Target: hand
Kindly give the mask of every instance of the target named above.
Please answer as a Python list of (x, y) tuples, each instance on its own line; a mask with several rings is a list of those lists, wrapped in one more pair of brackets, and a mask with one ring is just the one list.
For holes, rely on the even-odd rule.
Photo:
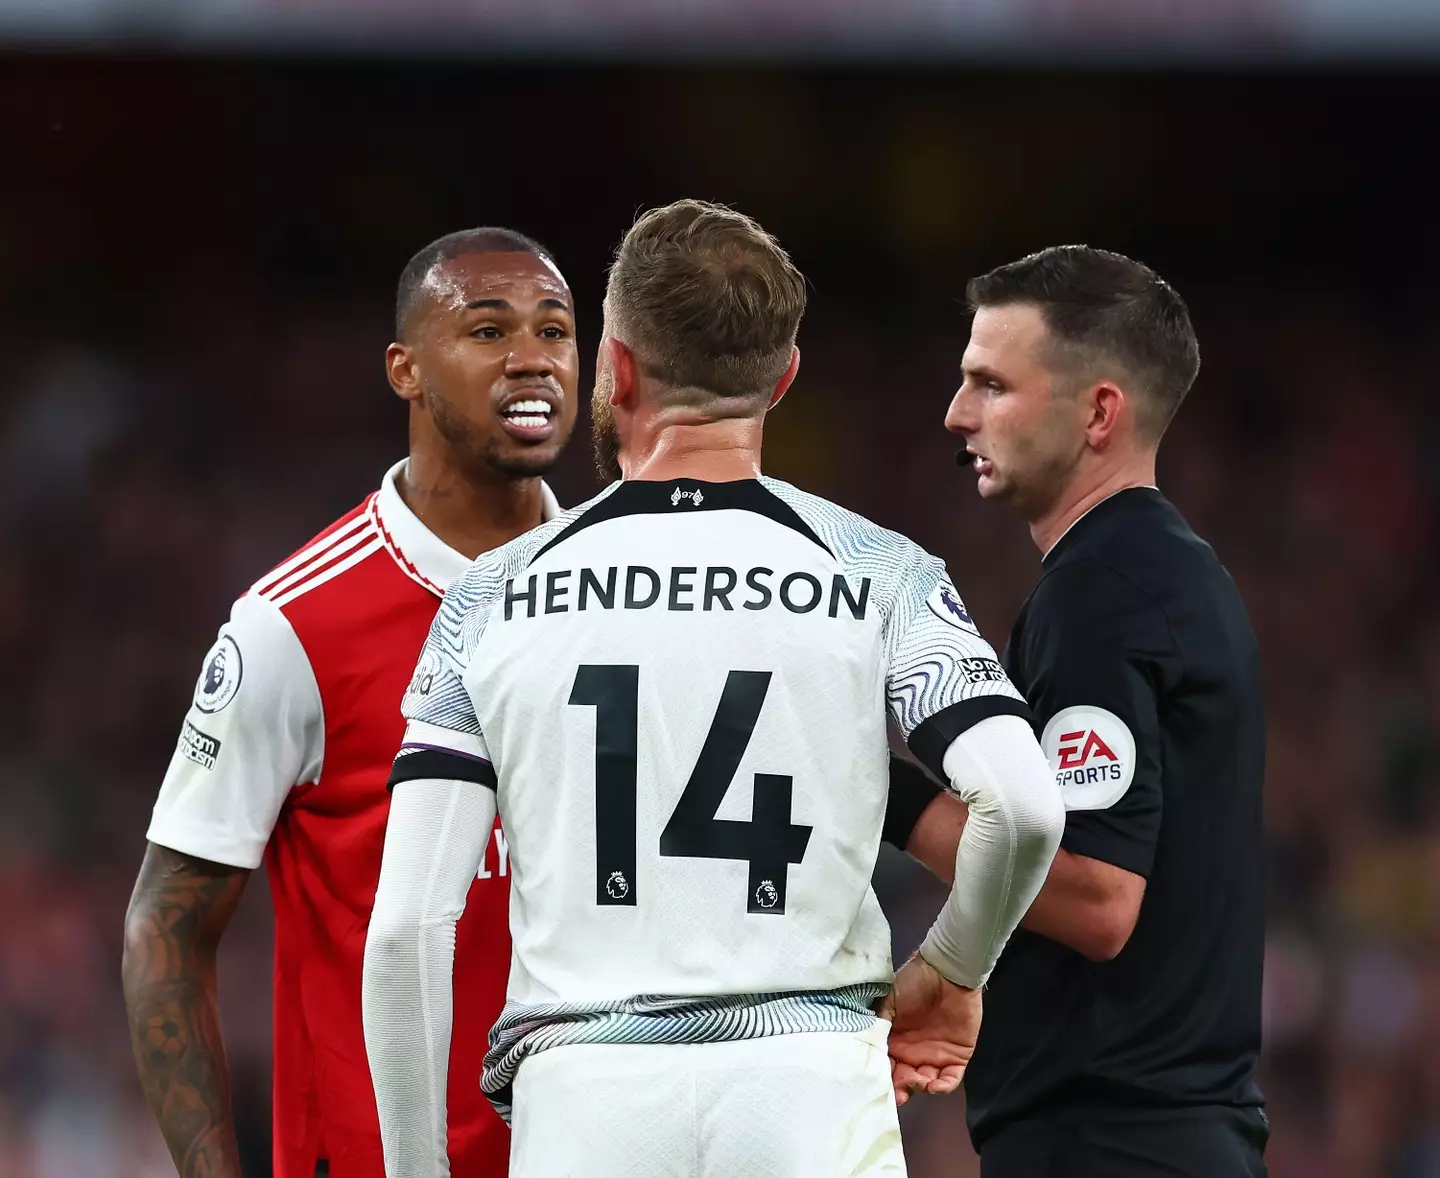
[(917, 953), (900, 969), (877, 1014), (893, 1023), (888, 1042), (896, 1104), (903, 1107), (912, 1093), (947, 1094), (957, 1090), (974, 1049), (982, 1018), (982, 998), (980, 989), (968, 989), (951, 983)]

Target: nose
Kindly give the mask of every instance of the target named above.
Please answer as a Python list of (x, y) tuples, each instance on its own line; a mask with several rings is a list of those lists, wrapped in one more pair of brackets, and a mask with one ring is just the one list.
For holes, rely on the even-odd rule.
[(552, 375), (554, 368), (554, 361), (548, 340), (526, 332), (517, 334), (514, 338), (506, 361), (506, 372), (507, 376)]
[(978, 431), (979, 423), (974, 396), (967, 391), (966, 386), (962, 384), (953, 397), (944, 419), (945, 429), (954, 434), (966, 436)]

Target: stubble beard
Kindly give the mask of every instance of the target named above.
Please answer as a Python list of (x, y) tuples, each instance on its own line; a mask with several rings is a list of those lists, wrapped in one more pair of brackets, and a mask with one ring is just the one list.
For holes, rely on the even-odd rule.
[(497, 475), (504, 479), (516, 480), (543, 476), (554, 468), (560, 451), (537, 447), (533, 450), (515, 450), (507, 448), (505, 439), (487, 435), (455, 411), (450, 403), (431, 388), (426, 389), (426, 403), (437, 432), (445, 442), (450, 452), (452, 462), (476, 482), (494, 482)]
[(591, 403), (592, 417), (592, 435), (595, 466), (600, 479), (607, 484), (623, 477), (623, 472), (619, 463), (620, 441), (610, 401), (610, 383), (604, 374), (597, 373), (595, 388)]

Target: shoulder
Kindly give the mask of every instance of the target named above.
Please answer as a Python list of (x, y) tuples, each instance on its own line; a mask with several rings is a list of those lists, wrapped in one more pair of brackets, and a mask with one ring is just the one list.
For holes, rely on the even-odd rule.
[(1046, 572), (1025, 605), (1024, 626), (1029, 645), (1080, 644), (1096, 648), (1167, 649), (1174, 646), (1165, 600), (1146, 579), (1121, 563), (1111, 562), (1102, 551), (1065, 560)]
[(804, 491), (780, 480), (766, 477), (760, 481), (770, 493), (795, 512), (839, 562), (849, 570), (877, 576), (892, 584), (918, 572), (933, 572), (936, 577), (943, 575), (943, 563), (904, 535), (876, 524), (865, 517), (824, 498)]
[(234, 699), (253, 708), (258, 704), (268, 709), (303, 702), (307, 708), (316, 694), (314, 671), (309, 654), (283, 611), (271, 600), (249, 592), (234, 603), (229, 616), (205, 657), (193, 702), (196, 710), (209, 716), (226, 710)]
[[(1137, 591), (1159, 602), (1185, 596), (1225, 572), (1215, 552), (1191, 527), (1178, 508), (1153, 488), (1125, 492), (1115, 497), (1119, 506), (1105, 515), (1058, 564), (1063, 565), (1085, 561), (1104, 567), (1117, 579), (1129, 582)], [(1109, 502), (1101, 504), (1097, 512), (1109, 507)]]
[(593, 507), (607, 497), (620, 484), (613, 484), (592, 499), (564, 511), (506, 544), (482, 554), (472, 563), (463, 576), (446, 591), (440, 612), (451, 617), (484, 611), (496, 600), (507, 583), (522, 572), (549, 546)]
[(372, 494), (307, 541), (254, 582), (249, 593), (284, 604), (279, 599), (288, 597), (292, 592), (299, 591), (339, 560), (370, 544), (380, 546), (380, 533), (372, 508), (376, 495)]
[(372, 494), (257, 580), (249, 589), (249, 595), (270, 601), (294, 619), (299, 608), (310, 634), (318, 624), (321, 630), (347, 628), (375, 607), (389, 586), (427, 596), (433, 602), (433, 591), (409, 579), (386, 551), (386, 538), (376, 510), (376, 495)]

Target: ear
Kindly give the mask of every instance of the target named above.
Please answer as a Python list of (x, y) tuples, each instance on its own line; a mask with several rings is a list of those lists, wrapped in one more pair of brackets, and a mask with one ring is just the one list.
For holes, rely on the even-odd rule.
[(800, 362), (800, 352), (797, 346), (792, 346), (792, 352), (788, 366), (778, 382), (770, 398), (768, 408), (773, 409), (785, 395), (797, 375)]
[(611, 376), (611, 388), (609, 402), (613, 406), (633, 403), (637, 396), (640, 377), (639, 366), (633, 352), (624, 343), (613, 337), (606, 337), (601, 345), (606, 354)]
[(420, 375), (414, 351), (411, 347), (397, 342), (389, 345), (386, 352), (386, 363), (387, 377), (392, 388), (400, 398), (412, 402), (419, 400), (422, 394)]
[(1086, 439), (1091, 449), (1104, 450), (1118, 436), (1122, 426), (1133, 430), (1134, 405), (1120, 386), (1111, 381), (1105, 380), (1090, 388), (1085, 396), (1088, 406), (1088, 419), (1086, 425)]

